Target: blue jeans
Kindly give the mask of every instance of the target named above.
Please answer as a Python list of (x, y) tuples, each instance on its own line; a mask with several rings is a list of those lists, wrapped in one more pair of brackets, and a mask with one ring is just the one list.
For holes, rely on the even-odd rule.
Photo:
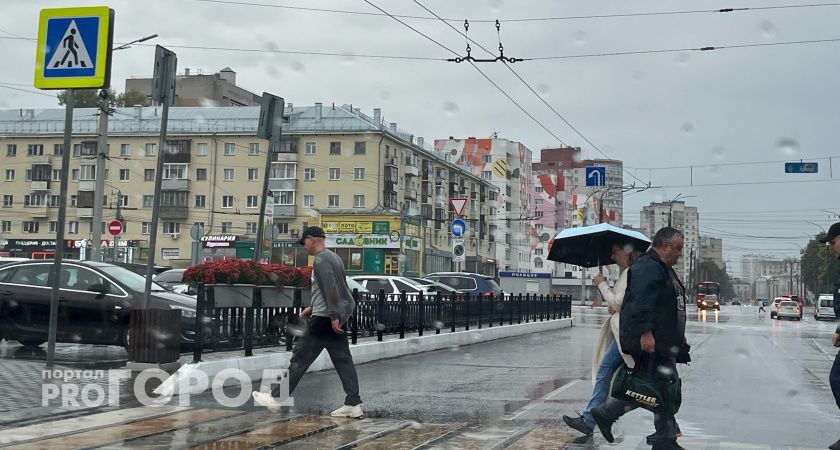
[(591, 414), (592, 409), (605, 403), (609, 395), (610, 383), (615, 372), (624, 362), (614, 339), (606, 350), (596, 373), (596, 377), (591, 399), (582, 415), (585, 421), (590, 427), (594, 428), (596, 424)]

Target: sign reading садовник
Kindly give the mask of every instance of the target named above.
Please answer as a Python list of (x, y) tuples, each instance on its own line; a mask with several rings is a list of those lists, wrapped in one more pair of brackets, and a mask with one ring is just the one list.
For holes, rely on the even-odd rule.
[(100, 7), (65, 8), (45, 9), (41, 10), (36, 51), (34, 86), (43, 89), (108, 88), (110, 79), (110, 59), (113, 35), (114, 10), (101, 5)]

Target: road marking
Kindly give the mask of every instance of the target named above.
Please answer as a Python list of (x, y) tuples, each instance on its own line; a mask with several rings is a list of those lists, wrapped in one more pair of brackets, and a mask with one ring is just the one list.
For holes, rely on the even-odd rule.
[(820, 351), (823, 355), (825, 355), (828, 361), (832, 361), (835, 357), (836, 356), (832, 356), (823, 349), (821, 345), (817, 342), (815, 338), (811, 338), (810, 340), (812, 341), (814, 347)]
[(545, 395), (523, 407), (513, 415), (503, 420), (510, 421), (514, 420), (523, 414), (527, 412), (548, 400), (550, 400), (557, 395), (579, 383), (584, 381), (580, 379), (576, 379)]

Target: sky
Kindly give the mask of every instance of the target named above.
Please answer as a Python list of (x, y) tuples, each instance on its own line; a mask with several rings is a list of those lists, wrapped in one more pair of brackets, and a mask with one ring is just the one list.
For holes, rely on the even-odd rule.
[[(116, 11), (115, 42), (124, 43), (157, 32), (158, 39), (113, 53), (112, 86), (123, 92), (125, 78), (151, 76), (155, 43), (177, 52), (178, 68), (213, 73), (228, 66), (237, 71), (237, 84), (256, 93), (271, 92), (297, 105), (350, 104), (371, 115), (373, 108), (382, 108), (385, 120), (426, 139), (497, 136), (521, 142), (538, 155), (540, 149), (565, 145), (581, 147), (585, 158), (609, 157), (625, 161), (624, 183), (652, 188), (625, 196), (625, 223), (638, 225), (641, 206), (682, 196), (688, 205), (700, 208), (701, 234), (722, 237), (731, 274), (738, 275), (740, 255), (756, 253), (795, 258), (811, 236), (840, 218), (840, 104), (835, 74), (840, 73), (840, 5), (814, 7), (801, 0), (713, 1), (492, 0), (488, 1), (400, 0), (231, 0), (103, 1)], [(34, 38), (41, 8), (92, 5), (82, 0), (5, 2), (0, 20), (0, 109), (58, 107), (50, 91), (37, 92), (32, 86), (35, 48)], [(500, 39), (507, 57), (533, 59), (510, 64), (445, 62), (446, 58), (466, 55), (463, 21), (469, 19), (472, 57), (495, 58)], [(819, 162), (819, 174), (785, 174), (783, 161)], [(422, 6), (449, 20), (455, 30), (436, 18)], [(427, 17), (393, 19), (372, 5), (390, 14)], [(748, 8), (726, 13), (708, 11), (722, 8)], [(718, 50), (695, 50), (712, 46)]]

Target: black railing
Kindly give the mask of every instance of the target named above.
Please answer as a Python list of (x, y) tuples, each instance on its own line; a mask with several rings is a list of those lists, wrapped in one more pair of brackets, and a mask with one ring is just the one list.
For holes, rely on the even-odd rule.
[[(387, 335), (398, 334), (401, 339), (412, 333), (422, 336), (427, 332), (437, 334), (448, 328), (452, 333), (459, 329), (470, 330), (473, 326), (478, 329), (567, 318), (571, 317), (571, 296), (559, 294), (545, 295), (527, 294), (472, 295), (468, 294), (440, 295), (409, 294), (363, 293), (353, 292), (357, 309), (347, 325), (352, 344), (356, 344), (359, 338), (376, 336), (379, 342)], [(196, 317), (196, 330), (203, 329), (205, 333), (196, 333), (197, 338), (194, 348), (194, 362), (200, 361), (203, 349), (220, 351), (244, 348), (246, 356), (250, 356), (254, 347), (285, 346), (287, 350), (291, 350), (294, 339), (304, 331), (298, 317), (303, 308), (300, 290), (296, 291), (293, 306), (264, 308), (257, 288), (252, 308), (218, 308), (214, 306), (213, 291), (199, 284)]]

